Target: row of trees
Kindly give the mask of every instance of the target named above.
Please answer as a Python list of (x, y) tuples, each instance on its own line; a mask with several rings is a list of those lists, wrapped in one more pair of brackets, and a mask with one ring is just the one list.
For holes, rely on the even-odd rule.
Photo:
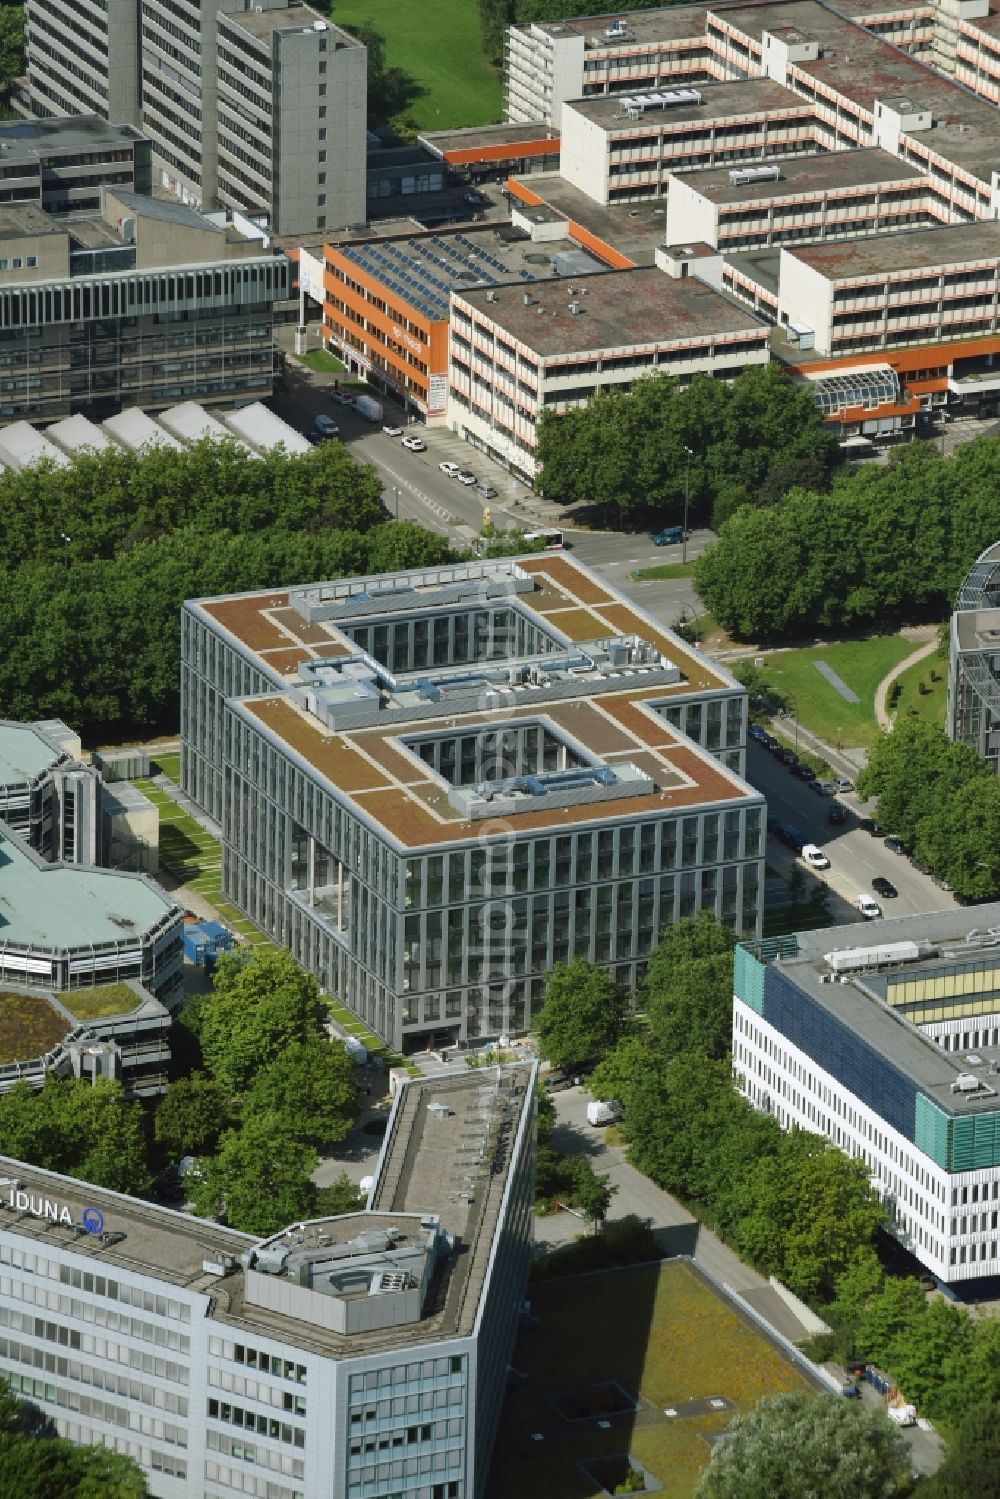
[(984, 437), (943, 459), (932, 444), (915, 443), (897, 451), (888, 466), (872, 466), (836, 476), (829, 493), (814, 485), (793, 489), (780, 502), (764, 509), (748, 504), (724, 521), (716, 544), (698, 560), (695, 571), (696, 588), (707, 607), (730, 633), (749, 640), (769, 640), (827, 629), (870, 626), (873, 622), (926, 615), (939, 618), (947, 610), (964, 575), (976, 556), (1000, 534), (1000, 440)]
[(40, 465), (21, 474), (0, 476), (0, 524), (6, 543), (0, 570), (0, 639), (17, 642), (17, 649), (0, 654), (0, 703), (6, 716), (22, 719), (63, 717), (86, 733), (100, 732), (109, 737), (177, 726), (181, 603), (187, 598), (443, 561), (449, 556), (444, 539), (410, 523), (386, 523), (375, 472), (355, 464), (338, 444), (321, 444), (305, 456), (250, 459), (230, 445), (205, 442), (186, 452), (136, 456), (115, 453), (85, 454), (61, 471)]
[(597, 506), (612, 514), (654, 515), (665, 524), (683, 520), (685, 493), (690, 490), (690, 516), (718, 527), (741, 506), (770, 506), (796, 484), (825, 489), (840, 459), (839, 450), (809, 391), (771, 365), (747, 368), (731, 384), (700, 374), (685, 387), (672, 377), (659, 375), (638, 380), (629, 393), (605, 388), (588, 405), (559, 416), (544, 412), (537, 431), (541, 491), (565, 503)]
[(994, 896), (1000, 889), (1000, 780), (971, 747), (951, 742), (941, 728), (904, 714), (891, 731), (880, 735), (857, 782), (859, 796), (877, 798), (878, 822), (911, 846), (918, 862), (927, 865), (938, 876), (948, 881), (960, 895), (977, 900)]

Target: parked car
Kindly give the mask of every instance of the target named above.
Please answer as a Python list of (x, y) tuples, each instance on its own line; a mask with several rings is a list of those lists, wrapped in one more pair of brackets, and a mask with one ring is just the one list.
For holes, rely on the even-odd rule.
[(479, 481), (474, 486), (476, 495), (481, 499), (488, 500), (498, 497), (498, 489), (486, 481)]
[(835, 795), (837, 789), (835, 784), (832, 780), (818, 779), (811, 786), (812, 789), (822, 795), (831, 797)]
[(784, 746), (779, 745), (778, 749), (774, 752), (779, 762), (789, 767), (797, 763), (797, 757), (792, 750)]
[(801, 853), (806, 841), (795, 825), (787, 824), (781, 827), (777, 834), (779, 840), (796, 853)]
[(439, 470), (449, 477), (456, 477), (460, 471), (460, 465), (451, 461), (443, 461), (439, 463)]
[(323, 441), (322, 437), (318, 432), (310, 431), (305, 434), (306, 440), (313, 445), (317, 445)]
[(575, 1078), (559, 1073), (551, 1073), (544, 1078), (543, 1086), (546, 1091), (553, 1093), (568, 1089), (576, 1085)]
[(314, 424), (317, 432), (324, 438), (335, 437), (339, 434), (339, 427), (332, 419), (323, 413), (316, 415)]
[(748, 737), (758, 743), (765, 743), (768, 738), (766, 731), (760, 725), (751, 723), (748, 728)]
[(401, 437), (403, 434), (403, 429), (397, 425), (387, 424), (382, 427), (383, 434), (393, 438)]
[(866, 893), (859, 893), (854, 903), (856, 908), (866, 920), (873, 920), (881, 917), (883, 913), (881, 908), (874, 898)]
[(806, 763), (797, 761), (789, 767), (791, 774), (801, 781), (816, 782), (816, 772)]
[(830, 860), (819, 846), (808, 842), (801, 850), (801, 856), (808, 865), (815, 869), (826, 869), (830, 867)]
[(467, 487), (474, 485), (477, 481), (476, 475), (471, 471), (463, 469), (459, 469), (455, 476), (460, 484)]
[(684, 532), (683, 527), (678, 526), (666, 528), (651, 536), (654, 545), (661, 546), (680, 544), (684, 541)]
[(330, 398), (334, 403), (345, 406), (353, 405), (351, 396), (347, 394), (338, 388), (334, 388), (330, 393)]
[(872, 881), (872, 888), (876, 893), (884, 898), (896, 898), (898, 895), (898, 889), (885, 876), (876, 876)]
[(854, 789), (854, 784), (849, 778), (842, 776), (834, 777), (834, 783), (835, 787), (838, 792), (852, 792)]
[(884, 840), (886, 849), (895, 854), (902, 855), (909, 852), (908, 848), (904, 841), (896, 835), (889, 835)]
[(883, 837), (883, 831), (874, 819), (865, 817), (859, 821), (859, 828), (871, 836), (876, 837)]
[(954, 888), (947, 880), (942, 877), (936, 875), (932, 875), (932, 879), (934, 884), (946, 892), (952, 892)]
[(832, 825), (842, 825), (848, 822), (849, 814), (847, 807), (836, 801), (829, 807), (827, 818), (828, 823)]
[(426, 451), (426, 443), (420, 438), (416, 436), (403, 436), (401, 445), (409, 451), (418, 452)]
[(780, 747), (779, 741), (766, 732), (761, 742), (766, 749), (771, 753), (775, 753)]

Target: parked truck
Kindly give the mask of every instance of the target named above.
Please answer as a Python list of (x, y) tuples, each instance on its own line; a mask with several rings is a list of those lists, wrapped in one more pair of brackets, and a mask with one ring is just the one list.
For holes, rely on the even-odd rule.
[(619, 1121), (622, 1117), (622, 1107), (617, 1101), (593, 1100), (587, 1104), (586, 1115), (589, 1124), (596, 1127), (608, 1125)]
[(355, 399), (354, 408), (357, 413), (372, 424), (381, 423), (383, 418), (383, 408), (382, 403), (373, 397), (366, 395), (360, 395)]

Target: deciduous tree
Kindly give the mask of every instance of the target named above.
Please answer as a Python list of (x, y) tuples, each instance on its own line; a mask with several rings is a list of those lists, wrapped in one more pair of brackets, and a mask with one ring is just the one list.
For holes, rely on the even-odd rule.
[(556, 1067), (565, 1068), (601, 1058), (615, 1043), (622, 1033), (628, 1009), (628, 999), (605, 970), (579, 957), (567, 964), (557, 965), (546, 980), (543, 1003), (536, 1027), (540, 1053)]
[(355, 1121), (358, 1101), (357, 1065), (343, 1047), (320, 1035), (310, 1035), (305, 1039), (289, 1043), (256, 1077), (244, 1101), (244, 1117), (260, 1112), (276, 1114), (291, 1133), (302, 1139), (331, 1144), (343, 1138)]
[(287, 1049), (321, 1036), (325, 1012), (315, 977), (301, 969), (288, 951), (272, 948), (258, 949), (249, 957), (242, 953), (225, 954), (215, 969), (212, 997), (202, 1010), (201, 1039), (206, 1067), (228, 1099), (246, 1093), (258, 1075), (280, 1059)]
[(215, 1156), (199, 1158), (196, 1171), (186, 1178), (195, 1212), (204, 1217), (225, 1217), (226, 1223), (242, 1231), (262, 1236), (274, 1233), (288, 1224), (315, 1216), (317, 1189), (311, 1178), (318, 1161), (316, 1151), (293, 1136), (279, 1116), (269, 1114), (248, 1116), (239, 1128), (226, 1131)]
[(880, 1411), (868, 1411), (858, 1402), (848, 1402), (830, 1395), (782, 1394), (761, 1399), (754, 1411), (733, 1421), (725, 1440), (716, 1444), (696, 1489), (696, 1499), (802, 1499), (808, 1495), (822, 1495), (824, 1499), (898, 1499), (909, 1472), (906, 1444), (901, 1434)]

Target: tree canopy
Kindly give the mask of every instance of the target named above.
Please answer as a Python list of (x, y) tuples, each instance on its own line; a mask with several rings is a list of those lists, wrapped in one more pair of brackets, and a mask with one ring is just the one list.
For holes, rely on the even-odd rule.
[(80, 1445), (57, 1436), (53, 1425), (37, 1408), (13, 1394), (7, 1382), (0, 1382), (0, 1499), (108, 1499), (146, 1499), (149, 1493), (144, 1474), (131, 1458), (102, 1446)]
[(279, 1115), (265, 1114), (247, 1116), (239, 1128), (225, 1131), (216, 1155), (199, 1159), (197, 1170), (188, 1178), (190, 1195), (195, 1211), (202, 1216), (223, 1216), (229, 1225), (247, 1233), (266, 1236), (287, 1225), (316, 1215), (317, 1189), (311, 1178), (319, 1159), (315, 1150), (295, 1137)]
[(233, 444), (203, 441), (187, 451), (135, 455), (115, 450), (81, 454), (60, 470), (44, 463), (0, 475), (0, 527), (5, 543), (0, 568), (0, 638), (18, 641), (18, 652), (0, 653), (0, 713), (23, 720), (59, 716), (87, 731), (177, 727), (181, 605), (191, 597), (444, 561), (450, 555), (443, 539), (411, 523), (386, 522), (374, 469), (356, 464), (338, 443), (319, 444), (306, 455), (252, 458)]
[(324, 1035), (316, 1034), (291, 1043), (257, 1075), (245, 1099), (244, 1114), (276, 1113), (297, 1137), (328, 1143), (339, 1141), (350, 1129), (356, 1117), (358, 1100), (356, 1063), (342, 1046), (334, 1044)]
[(802, 1499), (808, 1495), (822, 1495), (824, 1499), (897, 1499), (910, 1472), (906, 1445), (902, 1435), (881, 1411), (868, 1411), (858, 1402), (848, 1402), (831, 1395), (789, 1393), (765, 1397), (750, 1414), (735, 1418), (724, 1440), (717, 1443), (695, 1491), (696, 1499)]
[(557, 1067), (566, 1068), (601, 1058), (620, 1037), (630, 1002), (606, 970), (577, 957), (567, 964), (557, 965), (546, 979), (542, 1009), (536, 1024), (540, 1055)]
[(625, 512), (655, 511), (666, 523), (681, 522), (688, 485), (692, 515), (719, 525), (740, 505), (770, 504), (795, 483), (825, 487), (841, 455), (808, 390), (771, 365), (746, 368), (731, 384), (699, 374), (686, 386), (670, 376), (657, 375), (637, 380), (629, 392), (603, 389), (589, 404), (560, 415), (544, 412), (538, 428), (539, 484), (544, 493), (566, 504), (582, 503)]
[(1000, 891), (1000, 781), (970, 746), (952, 743), (941, 728), (903, 714), (890, 732), (880, 734), (857, 781), (859, 796), (877, 798), (879, 823), (911, 845), (918, 860), (927, 864), (961, 894), (975, 900), (988, 897)]
[(258, 1075), (280, 1061), (288, 1049), (321, 1037), (326, 1013), (315, 977), (301, 969), (289, 952), (282, 949), (268, 948), (255, 951), (248, 959), (242, 952), (222, 955), (215, 970), (212, 995), (202, 1008), (200, 1038), (207, 1069), (227, 1097), (248, 1093)]
[(695, 583), (702, 600), (728, 632), (750, 640), (770, 640), (823, 629), (867, 626), (876, 621), (929, 614), (941, 617), (973, 559), (1000, 534), (1000, 439), (981, 438), (943, 459), (932, 444), (914, 443), (895, 451), (889, 464), (836, 474), (829, 492), (800, 475), (778, 504), (742, 506), (723, 521), (717, 541), (696, 563)]
[(152, 1181), (146, 1160), (141, 1106), (125, 1101), (120, 1083), (111, 1080), (87, 1081), (57, 1078), (50, 1074), (39, 1091), (22, 1082), (0, 1097), (0, 1151), (15, 1158), (121, 1192), (142, 1195)]

